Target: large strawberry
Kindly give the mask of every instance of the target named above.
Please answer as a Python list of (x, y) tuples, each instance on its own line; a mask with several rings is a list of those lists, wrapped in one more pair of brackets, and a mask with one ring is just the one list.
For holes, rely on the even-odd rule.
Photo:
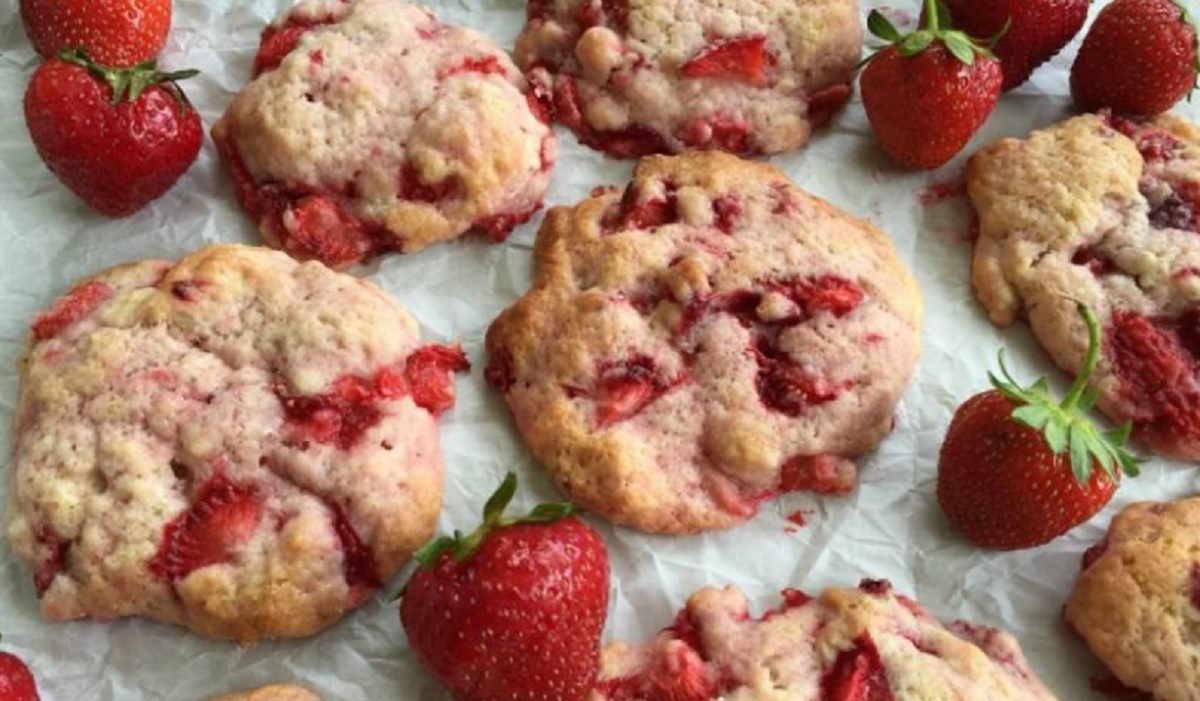
[(1044, 377), (1030, 388), (1021, 388), (1009, 375), (1000, 356), (1002, 380), (990, 375), (994, 389), (975, 395), (957, 409), (946, 434), (939, 457), (937, 499), (949, 521), (971, 541), (985, 548), (1012, 549), (1031, 547), (1045, 543), (1090, 518), (1112, 498), (1121, 475), (1137, 475), (1139, 462), (1123, 447), (1130, 431), (1130, 424), (1102, 433), (1084, 414), (1096, 401), (1097, 393), (1087, 388), (1088, 380), (1097, 363), (1100, 350), (1100, 333), (1093, 313), (1079, 305), (1089, 332), (1089, 347), (1082, 366), (1065, 400), (1060, 405), (1051, 395)]
[(40, 701), (35, 680), (27, 665), (21, 659), (10, 653), (0, 651), (0, 701)]
[(25, 30), (37, 52), (47, 58), (56, 56), (63, 50), (83, 48), (101, 64), (128, 67), (156, 57), (163, 49), (171, 22), (171, 0), (20, 0), (20, 13)]
[(450, 689), (456, 701), (583, 701), (595, 681), (599, 663), (599, 640), (606, 616), (609, 581), (608, 555), (602, 538), (575, 515), (568, 504), (542, 504), (525, 517), (505, 518), (503, 512), (516, 490), (516, 477), (510, 473), (485, 506), (483, 525), (465, 537), (460, 533), (433, 541), (416, 555), (421, 565), (405, 588), (399, 616), (419, 661)]
[(1116, 0), (1099, 12), (1080, 48), (1070, 72), (1071, 95), (1078, 106), (1086, 110), (1097, 110), (1108, 107), (1117, 112), (1146, 115), (1157, 114), (1168, 110), (1195, 86), (1197, 75), (1197, 32), (1193, 21), (1185, 9), (1172, 0)]
[(998, 37), (990, 48), (1001, 63), (1003, 74), (1002, 90), (1007, 91), (1024, 83), (1035, 69), (1058, 53), (1081, 29), (1087, 17), (1089, 0), (943, 0), (955, 27), (972, 36), (979, 37)]
[(883, 149), (897, 162), (908, 167), (931, 169), (939, 167), (960, 151), (991, 113), (1000, 94), (1002, 75), (999, 63), (990, 53), (965, 34), (947, 27), (945, 13), (935, 10), (935, 0), (927, 0), (924, 27), (903, 36), (882, 13), (873, 10), (868, 17), (868, 26), (872, 33), (890, 43), (871, 57), (860, 77), (862, 98), (868, 118)]
[(102, 214), (116, 217), (131, 214), (168, 190), (197, 158), (203, 137), (200, 118), (174, 81), (195, 75), (196, 71), (160, 73), (152, 60), (129, 69), (110, 69), (93, 62), (84, 51), (69, 51), (37, 68), (24, 95), (25, 121), (37, 151), (50, 170), (75, 194)]

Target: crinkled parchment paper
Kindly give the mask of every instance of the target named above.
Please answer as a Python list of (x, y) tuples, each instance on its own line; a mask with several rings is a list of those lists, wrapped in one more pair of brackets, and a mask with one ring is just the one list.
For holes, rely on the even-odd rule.
[[(704, 585), (737, 584), (760, 609), (776, 605), (779, 588), (854, 585), (862, 577), (887, 578), (943, 619), (963, 618), (1008, 629), (1017, 635), (1036, 669), (1064, 701), (1097, 701), (1088, 679), (1106, 674), (1059, 618), (1086, 547), (1097, 540), (1117, 508), (1134, 500), (1174, 498), (1200, 491), (1195, 467), (1153, 459), (1139, 479), (1125, 482), (1111, 505), (1086, 525), (1042, 548), (1012, 553), (983, 553), (950, 532), (933, 498), (939, 443), (955, 406), (983, 387), (1001, 345), (1017, 378), (1049, 372), (1061, 389), (1065, 384), (1021, 324), (1002, 332), (989, 324), (969, 285), (969, 215), (964, 196), (922, 197), (960, 179), (966, 154), (1002, 136), (1020, 136), (1069, 114), (1067, 73), (1078, 39), (1019, 91), (1007, 95), (963, 154), (936, 173), (906, 173), (889, 164), (876, 146), (857, 98), (801, 152), (771, 159), (806, 189), (888, 231), (922, 285), (927, 307), (920, 364), (898, 410), (895, 432), (862, 463), (862, 482), (852, 495), (837, 500), (790, 494), (766, 505), (754, 520), (726, 532), (682, 538), (651, 537), (596, 521), (610, 548), (614, 575), (606, 638), (644, 639), (669, 622), (690, 592)], [(194, 700), (272, 682), (299, 681), (329, 699), (449, 699), (410, 655), (390, 594), (399, 587), (400, 577), (381, 595), (324, 633), (307, 640), (239, 646), (208, 641), (150, 621), (48, 623), (39, 618), (31, 576), (2, 544), (0, 553), (0, 627), (4, 649), (22, 655), (36, 672), (45, 701), (132, 699)], [(76, 278), (134, 258), (176, 258), (213, 241), (256, 243), (255, 231), (234, 202), (232, 188), (207, 138), (199, 160), (170, 192), (137, 215), (113, 222), (93, 213), (66, 191), (39, 162), (23, 124), (20, 99), (37, 60), (22, 31), (15, 0), (0, 0), (0, 394), (0, 455), (9, 456), (17, 380), (14, 368), (32, 318)], [(482, 340), (490, 320), (524, 291), (532, 276), (530, 247), (540, 216), (499, 246), (471, 236), (408, 256), (393, 256), (352, 271), (378, 282), (416, 315), (430, 340), (463, 342), (475, 366), (458, 380), (459, 399), (442, 424), (447, 486), (440, 529), (471, 528), (483, 501), (508, 469), (523, 477), (518, 507), (558, 497), (552, 483), (524, 452), (499, 396), (484, 384)], [(176, 0), (174, 25), (161, 63), (168, 68), (196, 67), (203, 73), (185, 86), (209, 127), (247, 79), (260, 30), (292, 0)], [(625, 183), (632, 164), (599, 157), (559, 130), (562, 152), (547, 203), (571, 204), (597, 185)], [(523, 19), (523, 0), (441, 0), (433, 8), (447, 22), (469, 24), (510, 47)], [(917, 0), (907, 0), (893, 14), (908, 23), (916, 17)], [(1200, 118), (1196, 102), (1175, 108), (1193, 119)], [(786, 519), (799, 510), (808, 523), (800, 528)], [(862, 1), (862, 17), (878, 2)]]

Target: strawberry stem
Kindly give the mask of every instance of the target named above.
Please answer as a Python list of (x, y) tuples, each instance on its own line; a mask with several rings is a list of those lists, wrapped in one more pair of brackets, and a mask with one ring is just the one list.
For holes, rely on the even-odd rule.
[(509, 471), (500, 485), (487, 501), (483, 510), (483, 522), (473, 531), (465, 536), (457, 530), (452, 536), (442, 536), (425, 545), (413, 555), (423, 567), (431, 568), (448, 552), (456, 562), (462, 562), (469, 558), (493, 532), (517, 524), (548, 524), (577, 514), (578, 510), (570, 503), (542, 503), (524, 516), (507, 517), (503, 515), (517, 489), (517, 476)]
[(1004, 363), (1003, 349), (997, 354), (1003, 380), (990, 373), (989, 378), (993, 386), (1015, 404), (1012, 419), (1041, 433), (1051, 451), (1056, 455), (1067, 454), (1072, 472), (1079, 484), (1086, 485), (1097, 466), (1113, 483), (1120, 479), (1117, 470), (1130, 477), (1138, 475), (1140, 460), (1126, 449), (1125, 445), (1131, 433), (1131, 424), (1127, 422), (1116, 429), (1102, 432), (1082, 413), (1091, 409), (1099, 397), (1099, 390), (1089, 389), (1089, 381), (1099, 359), (1101, 344), (1099, 325), (1093, 313), (1084, 305), (1077, 302), (1077, 309), (1083, 318), (1088, 331), (1088, 347), (1084, 361), (1066, 398), (1059, 404), (1052, 395), (1045, 377), (1039, 378), (1032, 387), (1023, 387), (1013, 379)]
[(1092, 374), (1098, 362), (1100, 351), (1100, 339), (1099, 326), (1093, 312), (1084, 304), (1076, 302), (1077, 311), (1083, 318), (1088, 334), (1088, 345), (1084, 361), (1066, 397), (1061, 405), (1064, 412), (1071, 412), (1075, 410), (1086, 390)]
[(927, 20), (927, 29), (935, 33), (939, 30), (939, 9), (937, 0), (924, 0), (925, 13)]
[(190, 104), (182, 91), (175, 82), (199, 75), (199, 70), (191, 69), (166, 73), (158, 71), (156, 59), (150, 59), (129, 68), (108, 67), (95, 62), (84, 48), (62, 50), (59, 54), (59, 58), (68, 63), (84, 68), (107, 84), (112, 90), (111, 104), (115, 106), (122, 101), (134, 102), (148, 88), (155, 85), (162, 85), (177, 101), (182, 109), (186, 109)]

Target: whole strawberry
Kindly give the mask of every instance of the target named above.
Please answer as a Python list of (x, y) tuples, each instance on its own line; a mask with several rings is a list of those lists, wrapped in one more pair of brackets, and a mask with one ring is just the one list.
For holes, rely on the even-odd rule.
[(484, 508), (484, 523), (467, 537), (459, 533), (433, 541), (416, 555), (421, 565), (405, 588), (399, 616), (420, 663), (449, 688), (457, 701), (583, 701), (594, 683), (599, 666), (599, 640), (606, 616), (609, 581), (608, 555), (602, 538), (576, 516), (568, 504), (543, 504), (524, 517), (507, 519), (502, 513), (516, 490), (516, 477), (510, 473)]
[(1035, 69), (1057, 54), (1081, 29), (1087, 17), (1089, 0), (943, 0), (956, 28), (974, 37), (998, 37), (989, 47), (1001, 64), (1003, 75), (1002, 91), (1008, 91), (1024, 83)]
[(25, 30), (37, 52), (45, 58), (53, 57), (63, 50), (82, 48), (97, 61), (106, 65), (128, 67), (156, 57), (163, 49), (171, 22), (171, 0), (20, 0), (20, 13)]
[(879, 11), (872, 11), (868, 17), (868, 26), (872, 33), (890, 43), (870, 58), (860, 77), (861, 94), (866, 113), (881, 146), (896, 162), (908, 167), (934, 170), (960, 151), (991, 113), (1000, 94), (1002, 75), (999, 63), (990, 53), (965, 34), (944, 26), (945, 17), (936, 12), (934, 0), (926, 0), (925, 27), (903, 36)]
[(1071, 95), (1081, 109), (1092, 111), (1108, 108), (1121, 113), (1151, 115), (1167, 111), (1194, 87), (1197, 75), (1197, 35), (1194, 23), (1184, 8), (1171, 0), (1116, 0), (1100, 11), (1082, 43), (1070, 73)]
[(130, 215), (167, 191), (197, 158), (202, 140), (202, 126), (198, 115), (174, 81), (196, 75), (196, 70), (161, 74), (152, 60), (129, 69), (110, 69), (95, 63), (83, 51), (70, 51), (39, 66), (28, 85), (24, 100), (25, 121), (37, 152), (50, 170), (75, 194), (100, 213), (115, 217)]
[(1000, 364), (1004, 382), (990, 375), (994, 389), (974, 396), (956, 410), (941, 448), (938, 467), (937, 499), (949, 521), (972, 542), (983, 547), (997, 549), (1027, 548), (1045, 543), (1092, 517), (1113, 497), (1121, 472), (1132, 477), (1138, 473), (1137, 460), (1123, 447), (1130, 431), (1130, 424), (1103, 433), (1083, 415), (1094, 403), (1098, 394), (1087, 390), (1087, 382), (1099, 358), (1100, 336), (1095, 316), (1081, 305), (1080, 309), (1090, 334), (1087, 356), (1066, 399), (1059, 405), (1050, 394), (1044, 377), (1029, 388), (1020, 388), (1007, 372), (1001, 353)]
[(7, 701), (40, 701), (34, 677), (24, 662), (19, 658), (7, 652), (0, 652), (0, 700)]

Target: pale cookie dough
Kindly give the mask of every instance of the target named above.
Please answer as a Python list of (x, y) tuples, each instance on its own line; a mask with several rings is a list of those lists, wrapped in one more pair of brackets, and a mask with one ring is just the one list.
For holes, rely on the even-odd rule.
[(481, 33), (440, 23), (429, 10), (397, 0), (357, 0), (352, 3), (309, 0), (267, 28), (256, 66), (262, 72), (240, 92), (213, 129), (213, 138), (232, 175), (239, 203), (256, 223), (265, 242), (301, 259), (316, 259), (339, 269), (387, 251), (411, 252), (477, 228), (498, 242), (540, 208), (558, 150), (543, 107), (533, 98), (519, 70), (501, 48)]
[(1124, 685), (1150, 693), (1156, 701), (1196, 701), (1200, 696), (1200, 497), (1171, 502), (1139, 502), (1126, 507), (1115, 516), (1104, 539), (1085, 554), (1084, 567), (1064, 611), (1065, 620)]
[(210, 698), (208, 701), (321, 701), (319, 697), (301, 687), (290, 685), (270, 685), (251, 691), (225, 695)]
[(893, 429), (894, 409), (917, 360), (921, 305), (918, 287), (885, 234), (801, 190), (774, 167), (717, 152), (696, 152), (676, 157), (656, 156), (641, 161), (627, 189), (605, 188), (574, 207), (554, 208), (535, 241), (536, 278), (532, 289), (493, 323), (487, 334), (488, 380), (502, 391), (528, 447), (575, 503), (619, 523), (654, 532), (685, 533), (734, 526), (755, 514), (761, 503), (783, 491), (807, 490), (844, 495), (857, 483), (854, 459), (873, 449)]
[(893, 592), (887, 581), (864, 580), (857, 589), (829, 588), (814, 598), (794, 589), (783, 590), (783, 604), (759, 618), (752, 617), (746, 597), (736, 588), (705, 588), (692, 595), (672, 625), (641, 647), (614, 642), (603, 651), (600, 678), (590, 701), (653, 701), (661, 699), (723, 699), (729, 701), (827, 701), (833, 699), (888, 699), (892, 701), (1054, 701), (1055, 697), (1038, 679), (1014, 638), (1003, 631), (959, 621), (944, 626), (912, 599)]
[(1079, 371), (1087, 348), (1087, 331), (1076, 307), (1078, 301), (1092, 308), (1103, 329), (1103, 353), (1091, 384), (1101, 395), (1097, 406), (1116, 422), (1132, 421), (1135, 436), (1156, 452), (1179, 458), (1200, 459), (1200, 173), (1200, 129), (1171, 114), (1138, 123), (1115, 117), (1084, 115), (1033, 133), (1027, 140), (1005, 139), (972, 156), (967, 168), (967, 188), (979, 219), (973, 266), (974, 290), (995, 324), (1010, 325), (1019, 315), (1026, 317), (1036, 337), (1058, 365), (1071, 374)]
[(848, 100), (861, 49), (862, 30), (855, 0), (529, 0), (526, 26), (516, 43), (515, 58), (545, 99), (552, 103), (554, 117), (573, 131), (584, 144), (620, 158), (693, 149), (718, 149), (741, 154), (766, 154), (798, 149)]
[(21, 362), (6, 518), (8, 547), (30, 567), (43, 615), (53, 621), (143, 616), (183, 626), (207, 637), (240, 640), (313, 635), (370, 598), (434, 532), (441, 503), (442, 473), (437, 417), (454, 402), (453, 372), (467, 363), (458, 347), (421, 346), (417, 322), (375, 285), (268, 249), (215, 245), (172, 263), (151, 260), (118, 267), (79, 282), (33, 322), (29, 349)]

